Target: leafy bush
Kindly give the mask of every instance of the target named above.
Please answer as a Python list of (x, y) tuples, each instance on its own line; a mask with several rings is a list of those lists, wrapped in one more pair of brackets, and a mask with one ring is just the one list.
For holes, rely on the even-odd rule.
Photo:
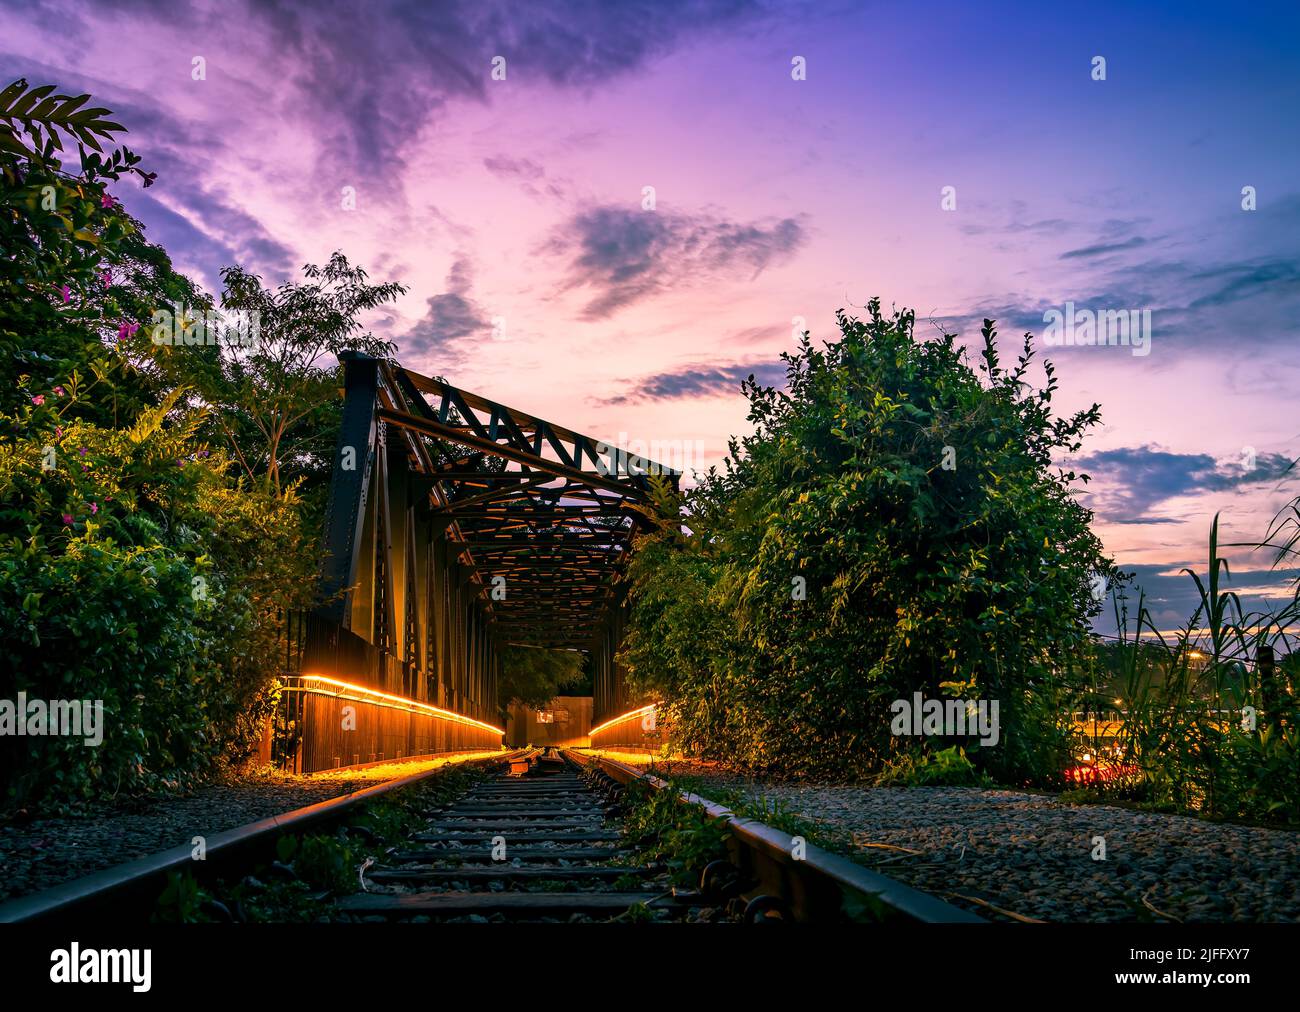
[(199, 687), (212, 662), (205, 619), (190, 597), (195, 566), (161, 548), (126, 548), (110, 544), (79, 543), (63, 554), (50, 556), (39, 537), (21, 548), (11, 540), (0, 557), (0, 619), (7, 631), (0, 648), (0, 664), (7, 670), (5, 698), (24, 691), (30, 699), (103, 700), (103, 744), (88, 748), (78, 737), (47, 737), (7, 740), (24, 751), (23, 761), (9, 766), (15, 777), (9, 790), (21, 798), (46, 785), (68, 798), (89, 798), (95, 788), (132, 791), (155, 787), (161, 779), (195, 774), (207, 757), (205, 699)]
[(664, 500), (665, 530), (645, 538), (631, 568), (632, 622), (622, 656), (638, 689), (663, 698), (677, 744), (749, 766), (811, 772), (870, 772), (900, 750), (926, 746), (890, 737), (889, 703), (914, 693), (999, 700), (1002, 738), (998, 747), (973, 750), (978, 763), (1004, 777), (1023, 779), (1061, 766), (1070, 744), (1064, 702), (1081, 689), (1080, 673), (1066, 663), (1087, 642), (1094, 574), (1114, 570), (1069, 487), (1075, 476), (1053, 468), (1052, 455), (1074, 451), (1099, 416), (1097, 406), (1060, 420), (1050, 413), (1056, 382), (1048, 362), (1046, 386), (1035, 392), (1026, 381), (1032, 354), (1028, 337), (1014, 369), (1000, 366), (992, 321), (985, 321), (979, 377), (951, 335), (918, 342), (910, 311), (884, 317), (874, 299), (865, 322), (840, 313), (841, 339), (816, 350), (807, 336), (787, 362), (787, 392), (745, 382), (754, 434), (733, 443), (722, 472), (712, 471), (680, 502)]
[(63, 425), (52, 391), (47, 402), (15, 416), (0, 415), (0, 426), (20, 437), (0, 445), (0, 672), (0, 698), (104, 700), (104, 741), (99, 747), (85, 747), (80, 738), (5, 738), (13, 762), (5, 764), (10, 798), (18, 802), (47, 795), (54, 801), (71, 801), (188, 783), (207, 771), (216, 755), (249, 741), (275, 662), (274, 628), (265, 612), (274, 608), (274, 594), (302, 586), (298, 527), (292, 504), (229, 489), (219, 461), (192, 447), (190, 424), (164, 425), (173, 397), (126, 430), (108, 430), (80, 420)]
[[(184, 386), (163, 386), (171, 373), (153, 354), (147, 326), (152, 311), (173, 301), (202, 310), (209, 302), (145, 236), (107, 187), (131, 173), (153, 182), (125, 147), (104, 155), (99, 142), (122, 130), (83, 97), (62, 96), (19, 80), (0, 95), (0, 217), (0, 515), (0, 698), (104, 700), (103, 745), (88, 748), (77, 738), (4, 736), (0, 781), (11, 804), (65, 804), (107, 795), (184, 785), (210, 772), (217, 757), (247, 755), (271, 702), (271, 681), (278, 669), (278, 616), (305, 601), (313, 562), (294, 488), (275, 495), (228, 478), (232, 463), (200, 438), (208, 416)], [(64, 168), (61, 134), (84, 147), (76, 171)]]

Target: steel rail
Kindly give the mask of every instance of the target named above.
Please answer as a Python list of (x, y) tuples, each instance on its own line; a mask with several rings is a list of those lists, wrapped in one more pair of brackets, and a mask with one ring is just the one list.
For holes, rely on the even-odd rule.
[(262, 852), (274, 853), (274, 843), (281, 835), (327, 825), (351, 813), (356, 807), (439, 774), (456, 765), (474, 765), (507, 761), (526, 750), (513, 750), (438, 766), (215, 834), (206, 841), (206, 858), (202, 861), (193, 860), (193, 846), (183, 845), (107, 868), (0, 904), (0, 923), (65, 923), (75, 916), (77, 926), (108, 917), (121, 922), (125, 907), (153, 901), (165, 885), (168, 873), (188, 870), (210, 876), (220, 867), (232, 867)]
[[(677, 791), (683, 801), (703, 808), (710, 818), (727, 821), (731, 833), (727, 843), (732, 861), (751, 885), (744, 895), (770, 895), (785, 901), (797, 922), (843, 921), (853, 906), (884, 919), (925, 923), (988, 923), (981, 917), (805, 841), (800, 849), (805, 857), (796, 860), (796, 841), (792, 836), (756, 820), (737, 815), (728, 808), (693, 793)], [(594, 766), (624, 785), (640, 780), (656, 791), (675, 789), (664, 779), (609, 758), (565, 749), (566, 753), (584, 766)]]

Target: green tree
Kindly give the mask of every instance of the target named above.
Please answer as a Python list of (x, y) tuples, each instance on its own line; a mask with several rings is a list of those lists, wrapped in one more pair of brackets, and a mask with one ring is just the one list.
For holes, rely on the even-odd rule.
[(397, 298), (407, 290), (398, 283), (371, 284), (364, 268), (350, 264), (342, 252), (335, 252), (324, 266), (305, 265), (303, 283), (285, 283), (273, 289), (264, 286), (260, 277), (236, 266), (223, 269), (222, 310), (252, 314), (259, 322), (259, 336), (250, 348), (231, 341), (217, 344), (214, 359), (173, 355), (192, 371), (181, 373), (214, 410), (213, 420), (245, 475), (281, 495), (288, 477), (305, 474), (327, 475), (338, 423), (338, 353), (351, 349), (378, 357), (391, 356), (395, 346), (364, 330), (358, 317)]
[(746, 764), (812, 771), (867, 772), (925, 743), (890, 735), (890, 703), (912, 696), (998, 699), (1002, 738), (997, 748), (970, 749), (979, 763), (1007, 777), (1023, 777), (1062, 762), (1067, 747), (1066, 700), (1084, 687), (1070, 660), (1088, 639), (1094, 575), (1114, 571), (1069, 485), (1078, 477), (1053, 466), (1053, 455), (1075, 451), (1099, 415), (1097, 406), (1062, 419), (1050, 412), (1056, 381), (1049, 362), (1042, 390), (1026, 383), (1032, 352), (1028, 336), (1014, 369), (1001, 367), (992, 320), (985, 322), (978, 373), (951, 335), (918, 342), (910, 311), (884, 316), (873, 299), (865, 321), (839, 314), (840, 339), (819, 349), (805, 336), (796, 355), (787, 355), (788, 390), (745, 382), (754, 434), (732, 442), (729, 458), (678, 503), (664, 503), (665, 530), (647, 537), (631, 567), (632, 624), (622, 657), (639, 689), (665, 698), (677, 741)]
[[(123, 146), (105, 155), (101, 143), (124, 128), (110, 120), (106, 109), (86, 105), (90, 97), (55, 94), (53, 84), (32, 88), (19, 79), (0, 92), (0, 409), (11, 412), (32, 396), (43, 396), (54, 386), (98, 387), (96, 396), (79, 398), (76, 416), (111, 424), (133, 417), (160, 394), (157, 385), (139, 371), (143, 325), (159, 303), (174, 299), (200, 305), (204, 299), (191, 283), (173, 270), (165, 252), (145, 240), (141, 228), (109, 190), (109, 184), (134, 175), (150, 186), (155, 176), (139, 168), (139, 157)], [(64, 168), (64, 139), (76, 139), (82, 156), (73, 172)]]
[[(69, 737), (0, 738), (0, 781), (11, 804), (62, 803), (186, 784), (210, 774), (218, 757), (246, 753), (270, 700), (277, 659), (275, 618), (309, 592), (312, 555), (294, 494), (271, 495), (240, 481), (230, 458), (201, 437), (209, 412), (152, 357), (147, 327), (154, 309), (175, 299), (188, 306), (204, 306), (204, 297), (181, 276), (106, 188), (130, 172), (154, 181), (125, 147), (103, 155), (99, 142), (122, 130), (84, 96), (68, 97), (18, 81), (0, 93), (0, 698), (103, 700), (103, 742), (95, 748)], [(77, 138), (83, 149), (76, 171), (60, 160), (61, 134)]]
[(497, 689), (498, 703), (503, 715), (510, 704), (517, 703), (534, 708), (541, 708), (562, 691), (579, 685), (584, 679), (584, 657), (580, 652), (527, 647), (507, 647), (501, 650), (501, 674)]

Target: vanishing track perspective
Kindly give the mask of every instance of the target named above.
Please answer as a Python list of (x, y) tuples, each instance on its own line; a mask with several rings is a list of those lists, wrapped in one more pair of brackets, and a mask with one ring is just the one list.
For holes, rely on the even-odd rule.
[(418, 918), (431, 920), (506, 921), (532, 920), (567, 921), (626, 919), (632, 910), (664, 910), (689, 921), (693, 912), (710, 908), (705, 896), (671, 888), (664, 869), (636, 863), (620, 827), (622, 787), (598, 770), (582, 770), (554, 751), (518, 758), (494, 777), (482, 781), (450, 805), (429, 813), (428, 823), (410, 838), (410, 845), (392, 849), (382, 862), (361, 873), (367, 891), (337, 901), (343, 918)]
[(745, 818), (632, 766), (599, 754), (529, 748), (465, 761), (459, 767), (423, 772), (215, 835), (199, 861), (188, 846), (173, 848), (0, 904), (0, 922), (111, 924), (168, 920), (456, 923), (529, 922), (821, 923), (906, 921), (977, 922), (982, 918), (753, 819)]

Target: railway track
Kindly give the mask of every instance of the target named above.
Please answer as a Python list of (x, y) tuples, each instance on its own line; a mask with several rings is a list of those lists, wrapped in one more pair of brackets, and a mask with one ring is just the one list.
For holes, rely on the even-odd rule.
[(598, 770), (584, 770), (554, 752), (526, 756), (475, 786), (450, 805), (428, 813), (427, 823), (405, 845), (391, 849), (383, 861), (361, 873), (365, 891), (339, 900), (338, 909), (345, 919), (361, 918), (486, 921), (568, 921), (640, 919), (689, 919), (712, 906), (703, 894), (672, 888), (664, 868), (638, 863), (621, 829), (621, 785)]
[[(206, 860), (194, 862), (189, 847), (179, 847), (1, 904), (0, 921), (84, 926), (146, 921), (159, 915), (160, 897), (190, 890), (199, 919), (445, 922), (807, 922), (977, 921), (981, 918), (759, 822), (745, 818), (625, 764), (581, 752), (530, 749), (467, 761), (458, 767), (421, 773), (220, 834), (209, 841)], [(438, 779), (452, 768), (466, 771), (467, 785)], [(668, 814), (668, 822), (646, 821), (646, 811)]]

